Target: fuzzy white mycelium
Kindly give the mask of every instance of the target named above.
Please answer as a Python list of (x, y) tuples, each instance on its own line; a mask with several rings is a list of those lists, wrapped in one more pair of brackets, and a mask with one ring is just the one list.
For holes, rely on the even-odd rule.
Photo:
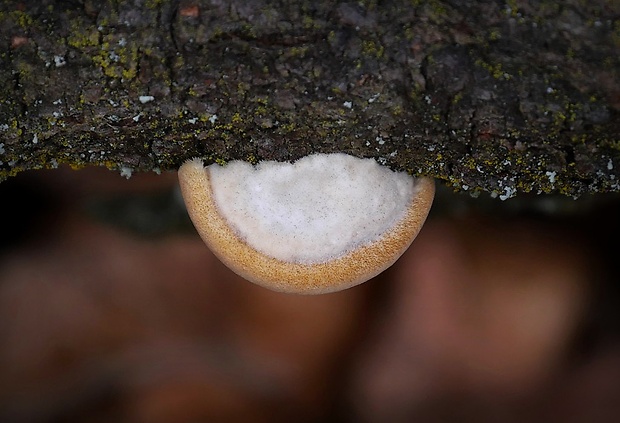
[(200, 235), (215, 254), (234, 271), (248, 280), (278, 291), (310, 294), (338, 291), (366, 281), (394, 263), (415, 238), (429, 211), (434, 193), (434, 184), (431, 178), (414, 178), (403, 172), (394, 172), (370, 159), (362, 159), (338, 153), (311, 155), (292, 163), (266, 161), (254, 166), (243, 161), (234, 161), (224, 166), (212, 165), (205, 168), (199, 159), (189, 160), (179, 170), (180, 185), (190, 216)]

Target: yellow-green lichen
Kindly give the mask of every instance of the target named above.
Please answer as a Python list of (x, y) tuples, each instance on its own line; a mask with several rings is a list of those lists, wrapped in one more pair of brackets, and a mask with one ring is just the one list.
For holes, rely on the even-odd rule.
[(373, 40), (364, 40), (362, 43), (362, 51), (365, 55), (372, 56), (379, 58), (383, 57), (384, 53), (384, 47), (379, 43)]
[(84, 50), (89, 47), (94, 47), (99, 45), (100, 41), (100, 32), (94, 27), (90, 27), (84, 28), (79, 22), (73, 21), (71, 24), (70, 35), (66, 38), (67, 45), (68, 45), (79, 50)]
[(10, 19), (14, 22), (21, 28), (26, 30), (34, 24), (34, 19), (27, 13), (23, 11), (19, 10), (13, 10), (8, 13)]
[(100, 46), (99, 52), (91, 56), (93, 63), (100, 67), (104, 74), (111, 78), (121, 79), (127, 81), (135, 78), (137, 74), (138, 58), (139, 47), (134, 43), (130, 43), (124, 39), (116, 40), (105, 37)]
[(485, 61), (479, 58), (475, 62), (476, 65), (484, 69), (490, 73), (495, 79), (499, 79), (508, 80), (512, 78), (510, 74), (503, 70), (502, 63), (497, 62), (492, 64)]

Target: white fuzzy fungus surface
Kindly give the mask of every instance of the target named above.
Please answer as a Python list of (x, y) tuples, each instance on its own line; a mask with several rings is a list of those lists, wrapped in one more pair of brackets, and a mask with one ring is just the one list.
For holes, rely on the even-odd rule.
[(282, 261), (300, 263), (319, 263), (341, 256), (365, 244), (377, 240), (403, 218), (416, 192), (414, 178), (403, 172), (394, 172), (370, 159), (360, 159), (344, 154), (315, 154), (301, 159), (294, 163), (262, 162), (255, 166), (245, 162), (235, 161), (224, 166), (214, 165), (208, 167), (216, 206), (223, 217), (239, 237), (256, 250)]

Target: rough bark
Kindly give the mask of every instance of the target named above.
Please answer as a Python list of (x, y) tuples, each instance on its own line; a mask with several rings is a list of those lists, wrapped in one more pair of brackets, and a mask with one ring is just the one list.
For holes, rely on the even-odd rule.
[(156, 0), (104, 1), (2, 0), (0, 8), (0, 179), (27, 169), (54, 167), (64, 162), (73, 166), (100, 165), (123, 172), (175, 170), (185, 159), (200, 155), (207, 163), (233, 160), (292, 160), (314, 152), (342, 152), (373, 158), (395, 169), (434, 176), (461, 190), (485, 190), (506, 199), (518, 192), (557, 192), (574, 196), (589, 192), (620, 191), (616, 173), (620, 166), (620, 4), (615, 0), (519, 1), (405, 0), (352, 2), (260, 0)]

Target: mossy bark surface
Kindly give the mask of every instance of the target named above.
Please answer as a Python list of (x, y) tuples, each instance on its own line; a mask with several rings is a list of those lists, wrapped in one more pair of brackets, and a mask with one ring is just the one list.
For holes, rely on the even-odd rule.
[(234, 160), (293, 160), (314, 152), (343, 152), (362, 157), (372, 157), (391, 168), (435, 177), (460, 190), (487, 191), (504, 199), (521, 192), (557, 192), (569, 195), (620, 190), (620, 4), (616, 0), (518, 1), (321, 1), (217, 0), (173, 1), (158, 0), (102, 1), (0, 0), (0, 179), (24, 170), (54, 167), (64, 162), (76, 167), (100, 165), (129, 174), (133, 172), (175, 170), (188, 158), (199, 156), (207, 163)]

